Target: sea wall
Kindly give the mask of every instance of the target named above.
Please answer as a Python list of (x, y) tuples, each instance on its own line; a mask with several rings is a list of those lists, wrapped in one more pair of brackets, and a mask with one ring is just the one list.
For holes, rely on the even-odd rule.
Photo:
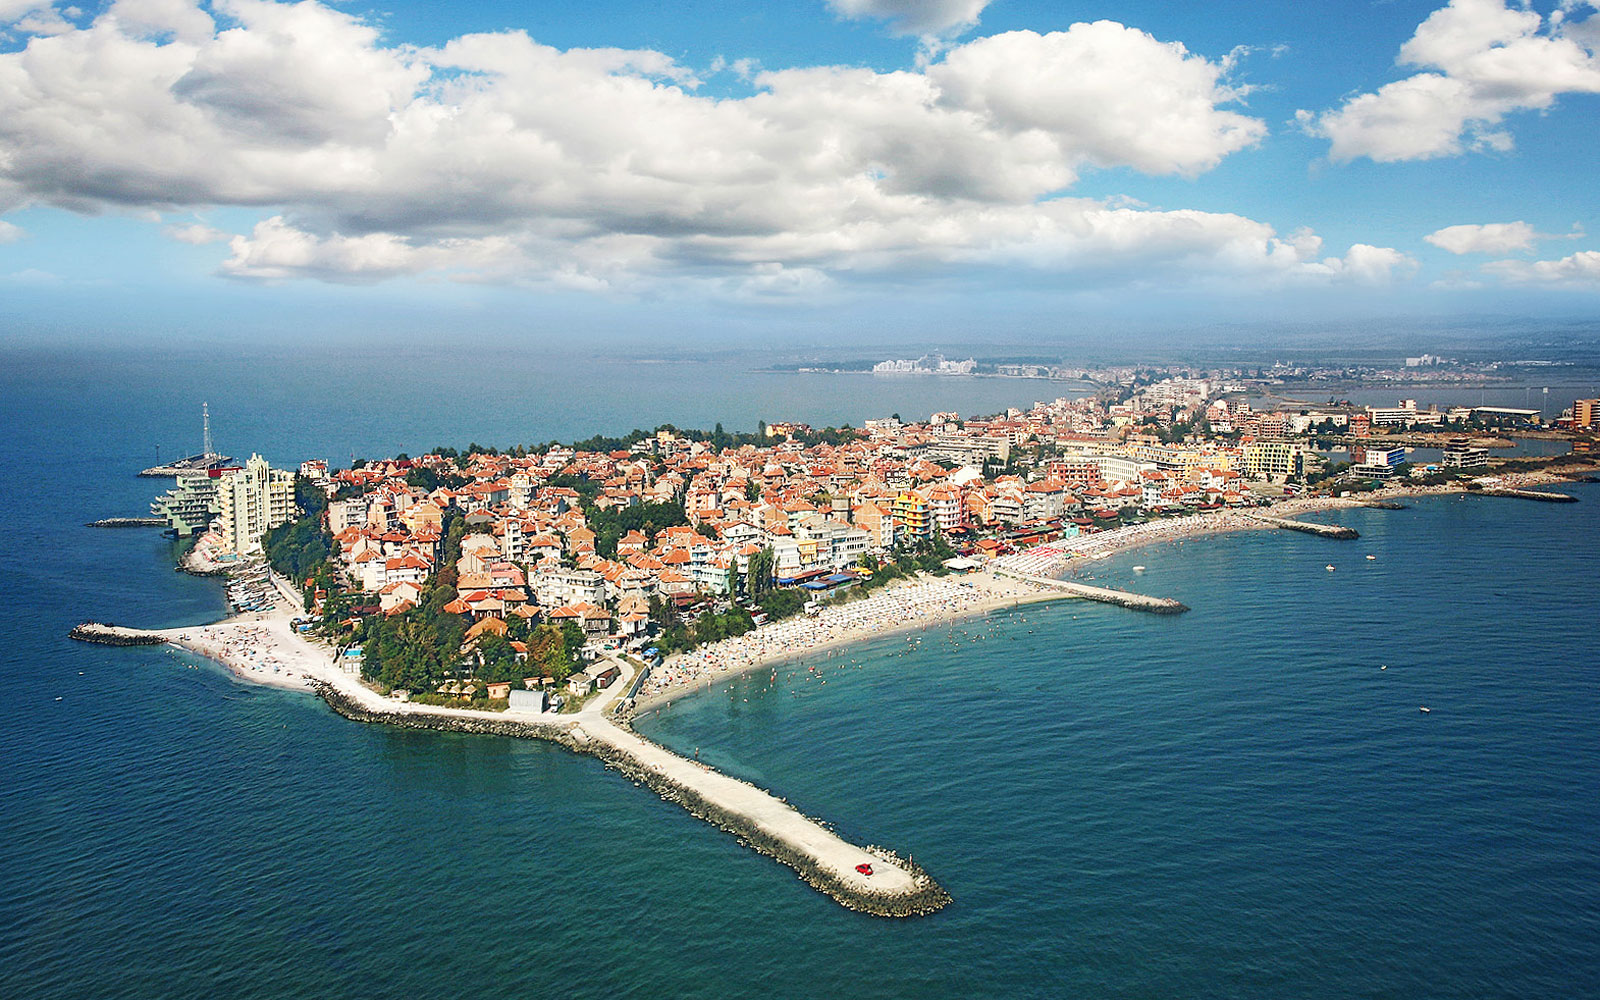
[(947, 905), (952, 897), (919, 866), (879, 847), (865, 849), (911, 873), (916, 888), (908, 892), (874, 892), (846, 884), (807, 853), (761, 829), (751, 818), (713, 803), (698, 791), (647, 767), (621, 747), (594, 736), (575, 725), (547, 725), (512, 719), (494, 720), (420, 712), (379, 712), (323, 682), (313, 681), (313, 689), (338, 714), (353, 721), (439, 731), (449, 731), (547, 740), (576, 753), (597, 757), (609, 767), (710, 824), (736, 837), (741, 843), (794, 869), (802, 880), (848, 909), (880, 917), (908, 917), (929, 914)]

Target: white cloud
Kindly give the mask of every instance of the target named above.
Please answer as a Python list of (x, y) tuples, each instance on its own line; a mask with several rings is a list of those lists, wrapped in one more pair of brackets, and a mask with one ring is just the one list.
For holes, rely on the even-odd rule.
[(1530, 223), (1518, 221), (1509, 223), (1469, 224), (1446, 227), (1423, 237), (1425, 241), (1455, 254), (1481, 253), (1490, 254), (1502, 254), (1517, 251), (1531, 251), (1535, 243), (1543, 241), (1580, 239), (1586, 235), (1581, 225), (1575, 223), (1570, 234), (1539, 233)]
[[(73, 26), (54, 5), (52, 0), (0, 0), (0, 27), (9, 26), (24, 34), (43, 35), (58, 34), (73, 30)], [(76, 16), (76, 8), (67, 8)], [(0, 31), (0, 37), (4, 37), (4, 33)]]
[(229, 239), (231, 255), (221, 268), (230, 277), (266, 280), (311, 277), (333, 282), (362, 283), (431, 271), (488, 265), (507, 248), (499, 239), (464, 240), (452, 239), (419, 248), (406, 239), (386, 232), (349, 237), (335, 233), (323, 237), (296, 229), (278, 215), (258, 223), (249, 237), (237, 235)]
[(1513, 10), (1504, 0), (1454, 0), (1428, 17), (1399, 51), (1398, 65), (1428, 70), (1351, 98), (1337, 109), (1316, 114), (1302, 109), (1296, 117), (1308, 133), (1330, 140), (1330, 157), (1337, 162), (1366, 157), (1383, 163), (1458, 155), (1469, 149), (1505, 152), (1513, 148), (1513, 137), (1500, 126), (1515, 111), (1548, 109), (1564, 93), (1600, 93), (1600, 60), (1596, 56), (1597, 21), (1592, 15), (1579, 22), (1571, 19), (1573, 12), (1593, 9), (1588, 2), (1566, 3), (1547, 20), (1525, 6)]
[[(1124, 200), (1062, 197), (1084, 171), (1111, 167), (1193, 177), (1264, 137), (1265, 124), (1233, 108), (1246, 93), (1228, 80), (1228, 60), (1214, 61), (1110, 21), (1052, 33), (1013, 32), (954, 46), (915, 72), (824, 66), (755, 74), (749, 97), (698, 97), (695, 71), (651, 50), (552, 49), (518, 32), (466, 35), (432, 49), (386, 46), (368, 23), (323, 4), (225, 0), (210, 5), (220, 23), (178, 0), (124, 0), (89, 26), (0, 54), (0, 206), (47, 203), (75, 210), (203, 210), (212, 206), (259, 206), (269, 218), (231, 239), (221, 273), (240, 279), (360, 281), (419, 275), (620, 291), (690, 288), (756, 299), (805, 297), (840, 282), (980, 266), (1060, 274), (1063, 282), (1157, 285), (1237, 281), (1254, 288), (1282, 282), (1374, 281), (1406, 270), (1403, 254), (1357, 244), (1344, 256), (1321, 257), (1320, 240), (1305, 231), (1280, 239), (1269, 226), (1234, 214), (1152, 210)], [(220, 235), (202, 225), (169, 229), (171, 238), (202, 243)]]
[(1581, 251), (1560, 259), (1534, 261), (1504, 260), (1485, 264), (1481, 270), (1510, 284), (1561, 287), (1592, 290), (1600, 290), (1600, 251)]
[(178, 242), (194, 245), (204, 245), (228, 241), (231, 234), (200, 223), (167, 226), (163, 231), (167, 237)]
[[(189, 0), (117, 0), (106, 14), (131, 32), (142, 32), (157, 36), (169, 34), (178, 39), (189, 42), (201, 42), (211, 35), (215, 26), (212, 18)], [(219, 4), (219, 8), (226, 9), (226, 4)]]
[(827, 0), (828, 6), (841, 16), (857, 19), (873, 19), (887, 22), (896, 33), (915, 35), (950, 35), (970, 28), (977, 24), (981, 12), (992, 0)]
[(1531, 224), (1521, 221), (1509, 223), (1456, 225), (1441, 229), (1423, 237), (1425, 241), (1454, 254), (1482, 253), (1495, 254), (1531, 250), (1539, 235)]
[(25, 230), (0, 218), (0, 245), (20, 241), (26, 234)]

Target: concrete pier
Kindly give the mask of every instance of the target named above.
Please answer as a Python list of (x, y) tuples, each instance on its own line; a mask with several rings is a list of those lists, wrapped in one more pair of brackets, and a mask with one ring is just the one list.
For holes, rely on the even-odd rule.
[(1360, 534), (1354, 529), (1346, 526), (1322, 524), (1298, 521), (1267, 515), (1241, 512), (1245, 516), (1282, 529), (1302, 532), (1333, 539), (1356, 539)]
[(1190, 610), (1187, 606), (1173, 599), (1151, 597), (1129, 592), (1093, 586), (1070, 581), (1033, 576), (1004, 569), (996, 569), (994, 574), (1061, 591), (1080, 598), (1156, 614), (1178, 614)]

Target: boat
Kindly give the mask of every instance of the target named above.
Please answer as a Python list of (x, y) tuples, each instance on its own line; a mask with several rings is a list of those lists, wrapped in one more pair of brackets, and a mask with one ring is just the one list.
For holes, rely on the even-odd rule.
[(1426, 706), (1419, 706), (1421, 714), (1431, 714), (1431, 709)]
[(1134, 572), (1142, 572), (1147, 568), (1142, 565), (1137, 565), (1132, 568)]
[(1326, 564), (1325, 569), (1329, 572), (1334, 572), (1336, 568), (1333, 564)]
[(1368, 554), (1365, 558), (1370, 561), (1376, 560), (1376, 556), (1372, 554)]

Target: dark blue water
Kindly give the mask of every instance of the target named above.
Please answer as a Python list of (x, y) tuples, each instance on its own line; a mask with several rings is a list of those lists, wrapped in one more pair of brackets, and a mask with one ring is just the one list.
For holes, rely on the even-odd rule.
[[(848, 914), (776, 865), (587, 760), (536, 743), (391, 731), (345, 723), (309, 697), (243, 686), (212, 667), (161, 652), (72, 645), (61, 633), (88, 614), (144, 625), (202, 621), (222, 610), (214, 584), (170, 572), (170, 548), (147, 532), (79, 529), (84, 519), (138, 508), (153, 485), (127, 478), (124, 457), (178, 390), (67, 369), (26, 381), (3, 375), (5, 537), (0, 768), (0, 997), (324, 996), (1127, 996), (1600, 996), (1600, 695), (1593, 649), (1600, 487), (1575, 486), (1576, 506), (1458, 498), (1334, 516), (1364, 533), (1346, 544), (1278, 531), (1145, 550), (1096, 565), (1096, 578), (1182, 599), (1195, 610), (1172, 620), (1063, 602), (857, 648), (806, 681), (804, 666), (740, 680), (642, 722), (647, 733), (762, 783), (853, 837), (910, 852), (951, 890), (956, 903), (929, 919), (890, 922)], [(290, 458), (333, 451), (373, 404), (319, 393), (319, 374), (292, 391), (234, 385), (232, 398)], [(435, 403), (397, 417), (423, 441), (490, 437), (494, 422)], [(758, 411), (739, 380), (698, 385), (701, 406)], [(618, 427), (648, 422), (651, 403), (619, 414)], [(540, 419), (589, 430), (580, 412)]]

